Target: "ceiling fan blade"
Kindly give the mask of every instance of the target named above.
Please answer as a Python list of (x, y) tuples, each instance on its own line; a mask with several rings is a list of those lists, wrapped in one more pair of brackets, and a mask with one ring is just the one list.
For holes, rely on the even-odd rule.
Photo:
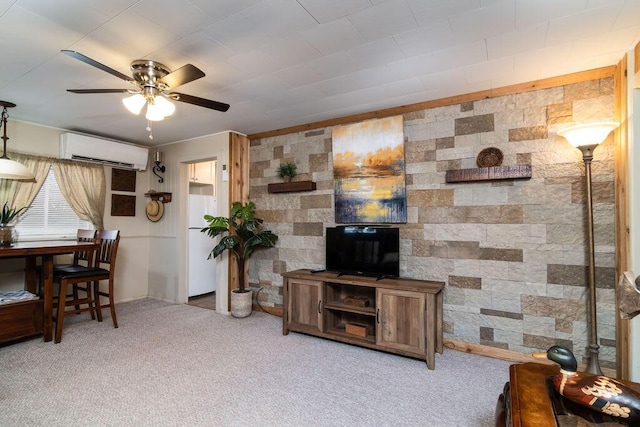
[(70, 92), (78, 94), (85, 94), (106, 93), (130, 93), (132, 92), (128, 89), (67, 89), (68, 92)]
[(225, 112), (229, 109), (230, 105), (228, 104), (202, 98), (176, 92), (172, 92), (167, 94), (174, 100), (183, 102), (203, 107)]
[(71, 57), (79, 60), (85, 63), (115, 76), (123, 80), (128, 81), (134, 81), (131, 77), (120, 72), (96, 61), (78, 52), (70, 50), (61, 50), (61, 52)]
[(169, 88), (174, 88), (204, 77), (205, 73), (196, 67), (191, 64), (187, 64), (183, 66), (163, 77), (160, 81), (168, 85)]

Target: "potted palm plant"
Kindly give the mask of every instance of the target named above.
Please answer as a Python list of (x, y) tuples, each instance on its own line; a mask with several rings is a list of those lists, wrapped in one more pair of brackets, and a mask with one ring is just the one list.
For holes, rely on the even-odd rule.
[(14, 241), (14, 226), (10, 224), (20, 213), (26, 209), (25, 207), (19, 209), (15, 208), (9, 208), (8, 203), (6, 201), (0, 213), (0, 246), (11, 246)]
[(235, 258), (237, 263), (239, 283), (237, 289), (233, 289), (231, 293), (231, 315), (235, 317), (246, 317), (251, 314), (252, 306), (252, 291), (245, 286), (245, 266), (255, 249), (275, 246), (279, 237), (272, 232), (262, 228), (263, 219), (255, 217), (255, 205), (252, 201), (245, 204), (234, 202), (229, 217), (215, 217), (207, 214), (203, 217), (209, 225), (200, 231), (206, 233), (210, 238), (222, 237), (209, 254), (208, 259), (215, 258), (223, 254), (226, 250), (230, 250)]

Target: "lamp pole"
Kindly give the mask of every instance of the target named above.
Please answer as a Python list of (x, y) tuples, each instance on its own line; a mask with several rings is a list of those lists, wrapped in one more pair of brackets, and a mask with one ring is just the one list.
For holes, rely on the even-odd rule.
[(581, 150), (585, 167), (585, 178), (587, 198), (586, 206), (587, 212), (588, 262), (588, 274), (589, 300), (588, 321), (590, 329), (589, 334), (589, 360), (586, 371), (593, 374), (603, 375), (598, 361), (599, 351), (597, 328), (595, 262), (594, 227), (593, 215), (591, 164), (594, 150), (600, 143), (604, 141), (611, 131), (618, 127), (618, 123), (614, 122), (596, 122), (598, 123), (580, 124), (558, 131), (558, 135), (562, 136), (572, 145)]
[(594, 232), (593, 218), (592, 193), (591, 162), (593, 158), (593, 151), (598, 144), (593, 145), (585, 145), (577, 147), (582, 151), (585, 168), (585, 178), (587, 198), (586, 204), (587, 210), (588, 261), (589, 308), (590, 326), (590, 336), (589, 351), (590, 355), (588, 365), (586, 371), (594, 374), (603, 375), (598, 361), (599, 349), (597, 330), (597, 324), (595, 267), (595, 255)]

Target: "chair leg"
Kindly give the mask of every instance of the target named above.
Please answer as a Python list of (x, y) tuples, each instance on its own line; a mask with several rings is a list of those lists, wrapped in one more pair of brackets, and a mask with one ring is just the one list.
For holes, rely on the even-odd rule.
[(64, 295), (66, 295), (67, 285), (65, 281), (61, 281), (59, 289), (59, 295), (57, 307), (56, 326), (55, 336), (54, 343), (61, 343), (62, 330), (64, 321), (65, 309), (65, 300)]
[(100, 299), (99, 288), (99, 282), (98, 281), (94, 282), (93, 282), (94, 304), (94, 305), (96, 312), (98, 321), (101, 322), (103, 321), (102, 314), (102, 310), (101, 312), (102, 307)]
[(109, 279), (109, 302), (112, 320), (113, 322), (114, 328), (118, 328), (118, 326), (115, 309), (114, 295), (113, 284), (113, 279)]
[[(73, 297), (73, 298), (76, 302), (79, 298), (78, 287), (78, 285), (74, 283), (72, 287)], [(79, 304), (77, 304), (74, 306), (76, 310), (79, 310), (80, 308)], [(78, 312), (77, 314), (79, 314)]]

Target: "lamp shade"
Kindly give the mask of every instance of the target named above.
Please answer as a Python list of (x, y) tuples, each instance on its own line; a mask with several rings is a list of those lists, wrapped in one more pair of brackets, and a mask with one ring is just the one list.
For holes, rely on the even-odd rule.
[(153, 121), (159, 121), (172, 114), (175, 110), (175, 105), (163, 97), (162, 96), (158, 96), (153, 99), (153, 103), (149, 102), (147, 108), (146, 119)]
[(558, 131), (557, 134), (565, 138), (573, 147), (590, 146), (594, 146), (599, 144), (604, 141), (611, 131), (618, 127), (618, 123), (614, 122), (593, 122), (595, 123), (582, 124), (569, 127)]
[(134, 95), (121, 99), (126, 108), (132, 113), (136, 115), (139, 115), (142, 109), (146, 103), (145, 97), (141, 94), (134, 94)]
[(35, 180), (33, 173), (22, 164), (18, 162), (11, 160), (7, 158), (0, 158), (0, 178), (6, 179), (19, 180)]

